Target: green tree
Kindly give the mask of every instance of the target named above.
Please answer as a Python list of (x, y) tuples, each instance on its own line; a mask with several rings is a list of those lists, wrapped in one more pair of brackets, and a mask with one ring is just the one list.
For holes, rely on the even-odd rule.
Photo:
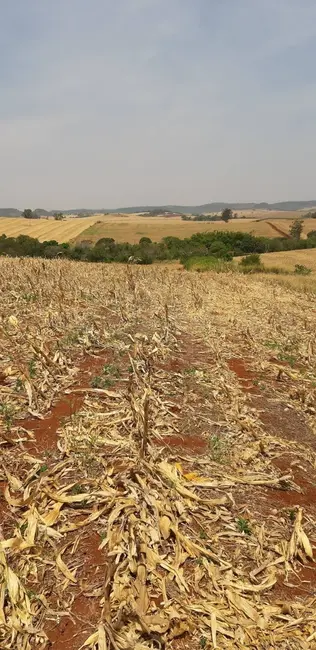
[(292, 224), (290, 228), (289, 233), (292, 239), (300, 240), (303, 229), (303, 221), (300, 219), (295, 219)]
[(143, 237), (139, 240), (139, 244), (141, 245), (144, 244), (151, 244), (152, 242), (152, 240), (148, 237)]
[(55, 220), (60, 221), (62, 221), (64, 218), (64, 216), (62, 212), (55, 212), (53, 216)]
[(316, 230), (312, 230), (307, 233), (307, 238), (310, 239), (316, 239)]
[(225, 208), (222, 212), (222, 220), (226, 222), (227, 223), (233, 217), (233, 213), (231, 209), (229, 208)]
[(30, 219), (34, 218), (34, 214), (32, 210), (30, 209), (24, 209), (23, 213), (22, 211), (22, 216), (25, 218)]

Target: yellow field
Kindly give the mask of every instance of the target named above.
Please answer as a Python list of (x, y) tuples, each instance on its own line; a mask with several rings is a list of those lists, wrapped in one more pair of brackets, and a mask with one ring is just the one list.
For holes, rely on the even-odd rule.
[(307, 211), (306, 209), (301, 211), (300, 210), (296, 211), (265, 210), (252, 210), (233, 210), (234, 215), (237, 212), (238, 218), (242, 218), (244, 216), (248, 219), (264, 219), (269, 220), (278, 218), (279, 219), (292, 219), (302, 217)]
[[(284, 270), (284, 274), (267, 275), (264, 280), (269, 284), (280, 285), (287, 289), (294, 290), (304, 293), (316, 295), (316, 249), (310, 249), (308, 250), (299, 250), (285, 251), (273, 253), (268, 253), (260, 255), (261, 260), (267, 268), (275, 267)], [(300, 275), (294, 273), (296, 264), (303, 265), (313, 271), (308, 275)], [(263, 276), (259, 273), (258, 280)], [(238, 261), (242, 258), (234, 258)]]
[[(283, 232), (288, 234), (292, 223), (294, 219), (281, 219), (279, 218), (277, 219), (272, 219), (266, 221), (267, 225), (270, 223), (277, 228)], [(303, 220), (303, 230), (302, 237), (306, 239), (306, 234), (312, 230), (316, 230), (316, 220), (314, 219), (308, 218)], [(302, 217), (296, 212), (295, 219)], [(273, 236), (278, 236), (278, 232), (274, 232)], [(271, 230), (274, 230), (273, 226)]]
[(295, 250), (272, 253), (266, 253), (260, 256), (265, 266), (270, 267), (276, 266), (288, 271), (293, 271), (296, 264), (300, 264), (312, 269), (313, 272), (316, 272), (316, 249), (310, 249), (306, 250)]
[(5, 234), (9, 237), (16, 237), (22, 234), (37, 238), (41, 241), (54, 239), (59, 242), (66, 242), (78, 236), (82, 230), (95, 223), (97, 217), (77, 218), (68, 218), (61, 222), (50, 219), (44, 219), (32, 220), (21, 218), (5, 218), (0, 218), (0, 235)]
[[(0, 218), (0, 234), (14, 237), (23, 234), (38, 238), (41, 241), (54, 239), (60, 242), (74, 241), (78, 242), (88, 240), (94, 243), (103, 237), (112, 237), (119, 242), (137, 243), (142, 236), (150, 237), (153, 241), (159, 241), (166, 236), (175, 236), (181, 238), (189, 237), (196, 232), (211, 232), (217, 230), (223, 230), (249, 232), (257, 236), (276, 237), (288, 233), (292, 222), (290, 218), (267, 219), (259, 218), (235, 219), (227, 224), (221, 221), (217, 222), (193, 222), (183, 221), (179, 218), (153, 217), (144, 217), (140, 215), (96, 215), (85, 218), (68, 218), (61, 222), (50, 219), (29, 220), (22, 218)], [(316, 220), (307, 218), (304, 222), (303, 238), (309, 230), (316, 229)], [(299, 212), (293, 213), (295, 218), (301, 216)]]
[[(256, 221), (249, 219), (237, 219), (232, 221), (227, 224), (221, 221), (217, 222), (194, 222), (182, 221), (181, 218), (176, 218), (154, 217), (156, 218), (133, 216), (121, 217), (113, 216), (99, 217), (100, 221), (80, 232), (76, 239), (77, 243), (84, 240), (90, 241), (94, 243), (104, 237), (111, 237), (118, 242), (122, 242), (137, 243), (142, 236), (150, 237), (154, 241), (160, 241), (163, 237), (170, 236), (175, 236), (181, 238), (189, 237), (197, 232), (210, 232), (218, 230), (226, 230), (233, 231), (250, 232), (258, 236), (274, 237), (278, 235), (271, 226), (265, 221)], [(287, 231), (291, 224), (284, 219), (280, 227)]]

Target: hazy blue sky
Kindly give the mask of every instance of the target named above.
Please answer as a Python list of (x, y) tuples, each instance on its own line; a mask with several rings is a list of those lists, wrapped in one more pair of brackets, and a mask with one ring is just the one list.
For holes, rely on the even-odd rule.
[(201, 203), (213, 201), (316, 199), (316, 0), (0, 0), (0, 207), (111, 207), (140, 204), (179, 203)]

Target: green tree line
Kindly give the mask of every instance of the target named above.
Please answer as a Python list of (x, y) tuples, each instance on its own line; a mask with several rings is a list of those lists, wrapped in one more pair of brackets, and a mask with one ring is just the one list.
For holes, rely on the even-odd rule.
[(138, 244), (122, 243), (115, 242), (113, 238), (107, 237), (101, 239), (94, 245), (88, 241), (72, 246), (68, 243), (59, 243), (54, 240), (41, 242), (37, 239), (24, 235), (20, 235), (15, 238), (4, 235), (0, 236), (0, 254), (15, 257), (42, 257), (51, 259), (59, 257), (92, 262), (126, 262), (131, 261), (141, 264), (150, 264), (156, 261), (186, 259), (192, 256), (210, 256), (230, 260), (235, 256), (241, 256), (255, 253), (276, 252), (286, 250), (316, 248), (316, 231), (312, 231), (308, 234), (306, 239), (300, 239), (298, 229), (293, 229), (291, 238), (276, 238), (256, 237), (249, 233), (222, 231), (218, 231), (206, 233), (196, 233), (189, 238), (181, 239), (177, 237), (164, 237), (161, 242), (153, 242), (147, 237), (141, 238)]

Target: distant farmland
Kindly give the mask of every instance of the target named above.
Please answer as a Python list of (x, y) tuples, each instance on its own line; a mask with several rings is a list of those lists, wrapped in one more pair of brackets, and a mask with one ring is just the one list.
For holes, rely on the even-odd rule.
[[(195, 232), (208, 232), (218, 230), (225, 230), (246, 232), (250, 232), (257, 236), (275, 237), (280, 236), (265, 220), (235, 219), (227, 223), (220, 221), (215, 222), (183, 221), (179, 218), (153, 217), (143, 217), (134, 215), (124, 218), (114, 215), (110, 217), (104, 217), (100, 220), (81, 232), (76, 238), (76, 242), (87, 241), (94, 243), (104, 237), (111, 237), (118, 242), (122, 242), (137, 243), (141, 237), (145, 236), (150, 238), (154, 241), (160, 241), (163, 237), (172, 236), (183, 238), (192, 236)], [(287, 234), (292, 220), (273, 220), (273, 222)], [(316, 227), (315, 220), (311, 220)], [(313, 226), (308, 228), (310, 230)]]
[(32, 237), (37, 238), (41, 241), (56, 239), (59, 243), (69, 241), (77, 237), (82, 230), (95, 223), (97, 217), (77, 218), (71, 218), (60, 221), (41, 219), (9, 218), (4, 217), (0, 219), (0, 235), (4, 234), (10, 237), (16, 237), (19, 235), (28, 235)]
[[(172, 236), (181, 238), (190, 237), (197, 232), (206, 232), (221, 230), (248, 232), (257, 236), (276, 237), (288, 234), (293, 218), (277, 218), (235, 219), (226, 224), (222, 221), (212, 222), (184, 221), (179, 217), (170, 218), (166, 217), (150, 217), (138, 215), (113, 215), (96, 215), (84, 218), (67, 218), (61, 222), (50, 219), (29, 220), (22, 218), (0, 218), (0, 235), (4, 234), (11, 238), (22, 234), (37, 238), (41, 241), (54, 239), (59, 242), (73, 242), (90, 241), (94, 243), (104, 237), (111, 237), (118, 242), (138, 243), (139, 239), (145, 236), (150, 238), (154, 241), (160, 241), (163, 237)], [(304, 219), (303, 237), (311, 230), (316, 229), (316, 219)], [(302, 216), (299, 212), (293, 214), (296, 218)]]

